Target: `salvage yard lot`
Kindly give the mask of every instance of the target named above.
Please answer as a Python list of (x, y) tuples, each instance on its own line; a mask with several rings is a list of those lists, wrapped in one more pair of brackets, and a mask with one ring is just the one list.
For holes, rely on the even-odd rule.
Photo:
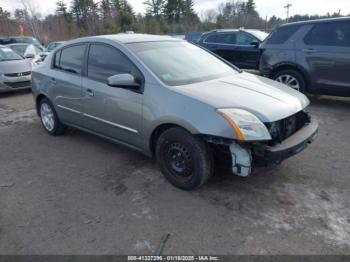
[(275, 169), (258, 169), (248, 179), (233, 176), (223, 168), (217, 168), (216, 175), (205, 187), (193, 192), (185, 192), (175, 188), (163, 178), (154, 161), (124, 147), (110, 143), (77, 130), (71, 130), (63, 137), (50, 137), (43, 129), (35, 112), (31, 94), (26, 92), (0, 96), (0, 254), (152, 254), (158, 247), (163, 236), (167, 233), (171, 234), (164, 250), (166, 254), (350, 254), (350, 152), (349, 148), (350, 134), (350, 99), (331, 98), (327, 97), (313, 98), (310, 111), (320, 123), (319, 137), (306, 151), (288, 160)]

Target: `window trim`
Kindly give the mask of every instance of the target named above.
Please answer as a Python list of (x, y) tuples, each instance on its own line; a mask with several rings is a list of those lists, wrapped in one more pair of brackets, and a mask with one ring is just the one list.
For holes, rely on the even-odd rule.
[[(137, 65), (121, 50), (113, 45), (103, 42), (90, 42), (89, 41), (85, 59), (85, 64), (84, 69), (85, 67), (84, 74), (81, 76), (83, 77), (90, 80), (90, 81), (94, 81), (105, 85), (109, 87), (110, 87), (107, 83), (89, 77), (88, 74), (88, 67), (89, 57), (92, 44), (93, 45), (100, 45), (108, 47), (114, 49), (122, 55), (127, 60), (134, 66), (139, 73), (141, 77), (141, 83), (140, 90), (138, 91), (134, 91), (133, 89), (133, 92), (135, 92), (143, 94), (144, 92), (145, 81), (145, 77), (144, 75)], [(110, 88), (114, 88), (116, 87), (112, 87)]]
[[(80, 42), (82, 43), (76, 43), (69, 45), (63, 47), (59, 49), (54, 52), (53, 57), (55, 59), (52, 59), (50, 69), (53, 70), (63, 72), (72, 75), (79, 76), (83, 76), (85, 71), (85, 66), (86, 54), (88, 49), (89, 43), (85, 42)], [(85, 45), (85, 49), (83, 57), (83, 64), (82, 69), (80, 74), (67, 71), (63, 70), (59, 68), (55, 67), (56, 54), (59, 52), (60, 52), (59, 58), (60, 62), (59, 64), (61, 63), (61, 59), (62, 53), (63, 50), (69, 48), (76, 46), (82, 46), (80, 45)]]

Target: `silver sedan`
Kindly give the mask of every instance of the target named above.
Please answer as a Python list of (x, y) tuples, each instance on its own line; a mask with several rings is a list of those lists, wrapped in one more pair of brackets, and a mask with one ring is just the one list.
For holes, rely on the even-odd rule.
[(244, 177), (249, 175), (254, 164), (276, 164), (302, 151), (317, 136), (318, 124), (304, 111), (310, 102), (304, 95), (283, 84), (261, 77), (243, 72), (220, 58), (188, 42), (169, 37), (132, 34), (115, 35), (83, 38), (68, 42), (56, 49), (44, 62), (33, 70), (33, 91), (39, 116), (46, 131), (51, 135), (62, 135), (67, 126), (74, 127), (137, 150), (149, 156), (155, 156), (165, 177), (173, 184), (182, 189), (188, 190), (200, 187), (213, 175), (215, 159), (228, 158), (233, 174)]
[(31, 78), (32, 64), (29, 60), (25, 59), (21, 56), (13, 51), (11, 48), (4, 46), (0, 46), (0, 92), (9, 92), (17, 90), (30, 89), (31, 87)]

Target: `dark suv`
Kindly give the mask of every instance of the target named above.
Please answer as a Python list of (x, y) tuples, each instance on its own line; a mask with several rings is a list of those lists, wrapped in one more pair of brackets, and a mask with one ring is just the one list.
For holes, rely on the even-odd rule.
[(262, 54), (260, 62), (260, 70), (261, 74), (269, 77), (286, 84), (302, 92), (325, 95), (350, 96), (350, 18), (336, 18), (292, 23), (281, 26), (268, 37), (261, 45)]
[(202, 36), (197, 44), (209, 50), (218, 55), (229, 62), (240, 68), (245, 69), (257, 69), (259, 62), (260, 58), (260, 54), (259, 45), (264, 41), (268, 34), (262, 31), (256, 30), (245, 30), (228, 29), (224, 30), (214, 30), (204, 34)]

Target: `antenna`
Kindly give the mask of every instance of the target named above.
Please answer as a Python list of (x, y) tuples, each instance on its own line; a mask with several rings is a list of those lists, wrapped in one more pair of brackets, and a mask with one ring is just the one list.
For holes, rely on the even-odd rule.
[(285, 6), (283, 7), (286, 8), (287, 12), (287, 18), (286, 20), (288, 23), (289, 19), (289, 12), (290, 8), (292, 5), (293, 4), (288, 4)]

